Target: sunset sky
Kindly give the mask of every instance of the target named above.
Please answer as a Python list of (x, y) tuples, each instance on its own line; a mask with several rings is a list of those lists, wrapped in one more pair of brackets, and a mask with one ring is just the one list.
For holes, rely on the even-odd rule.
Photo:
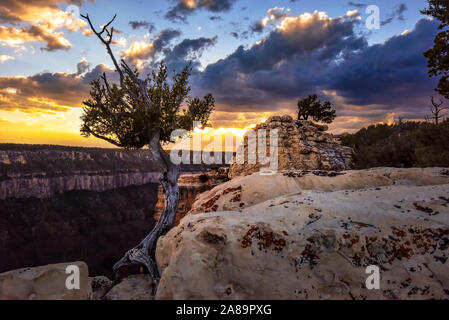
[[(428, 78), (425, 58), (421, 54), (432, 46), (438, 23), (420, 14), (419, 10), (426, 7), (425, 0), (403, 1), (387, 0), (375, 1), (241, 0), (170, 0), (166, 1), (64, 0), (2, 0), (0, 6), (0, 142), (53, 144), (110, 147), (107, 143), (93, 138), (84, 139), (79, 134), (81, 107), (89, 92), (89, 82), (106, 72), (113, 78), (112, 64), (99, 40), (90, 33), (86, 23), (68, 12), (88, 13), (98, 27), (117, 13), (114, 50), (117, 57), (121, 56), (146, 74), (164, 59), (171, 70), (180, 70), (188, 61), (193, 60), (192, 95), (198, 97), (210, 92), (216, 97), (216, 108), (211, 120), (214, 128), (243, 128), (266, 119), (272, 114), (295, 114), (297, 99), (313, 93), (333, 102), (339, 116), (329, 128), (336, 133), (356, 130), (368, 124), (391, 121), (400, 116), (412, 120), (422, 120), (428, 111), (430, 97), (437, 80)], [(366, 5), (377, 5), (380, 10), (380, 30), (370, 30), (365, 27)]]

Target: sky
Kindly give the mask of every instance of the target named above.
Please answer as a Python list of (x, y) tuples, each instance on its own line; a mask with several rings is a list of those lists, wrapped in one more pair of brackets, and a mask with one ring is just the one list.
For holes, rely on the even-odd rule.
[[(390, 123), (399, 117), (410, 120), (422, 120), (428, 111), (431, 94), (437, 97), (434, 90), (437, 80), (428, 77), (424, 52), (432, 46), (438, 23), (418, 12), (426, 7), (426, 1), (357, 0), (353, 1), (327, 0), (178, 0), (156, 1), (132, 0), (128, 1), (106, 0), (3, 0), (0, 4), (0, 142), (53, 144), (112, 147), (101, 140), (81, 137), (79, 133), (82, 102), (89, 96), (89, 83), (105, 72), (113, 81), (115, 74), (106, 50), (79, 15), (88, 13), (97, 29), (116, 15), (113, 48), (115, 55), (136, 66), (144, 74), (151, 72), (163, 59), (171, 70), (180, 70), (192, 60), (191, 96), (203, 96), (210, 92), (216, 98), (216, 108), (210, 119), (214, 128), (244, 128), (265, 120), (272, 114), (295, 114), (297, 99), (315, 93), (323, 100), (330, 100), (337, 111), (337, 117), (329, 130), (334, 133), (353, 132), (364, 126), (380, 122)], [(379, 29), (368, 28), (366, 22), (373, 14), (365, 11), (370, 4), (379, 8)]]

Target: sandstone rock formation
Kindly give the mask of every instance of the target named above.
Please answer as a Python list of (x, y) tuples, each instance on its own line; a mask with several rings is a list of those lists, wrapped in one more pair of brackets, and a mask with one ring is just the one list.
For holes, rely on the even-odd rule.
[[(158, 241), (157, 262), (162, 276), (156, 299), (449, 299), (449, 177), (440, 168), (418, 169), (399, 169), (381, 168), (369, 170), (337, 173), (321, 172), (307, 173), (292, 171), (270, 176), (253, 175), (237, 178), (215, 188), (195, 203), (194, 208), (203, 208), (212, 204), (216, 212), (187, 215), (180, 224)], [(366, 268), (372, 264), (380, 268), (380, 289), (368, 290), (365, 285), (367, 277)]]
[(408, 169), (392, 168), (375, 168), (366, 170), (350, 170), (342, 172), (322, 171), (282, 171), (272, 175), (263, 175), (255, 174), (237, 177), (226, 183), (220, 185), (207, 192), (200, 194), (189, 213), (196, 213), (233, 210), (238, 211), (248, 207), (285, 194), (296, 193), (303, 190), (311, 190), (329, 192), (343, 190), (353, 190), (398, 185), (419, 185), (424, 186), (428, 185), (449, 184), (449, 176), (441, 173), (444, 169), (438, 168), (412, 168)]
[(31, 197), (42, 198), (46, 198), (69, 191), (78, 190), (84, 190), (97, 192), (101, 192), (134, 185), (141, 185), (158, 182), (160, 174), (155, 172), (129, 172), (123, 173), (99, 172), (81, 172), (70, 175), (55, 176), (53, 174), (49, 176), (45, 173), (41, 173), (11, 176), (7, 179), (0, 181), (0, 200), (11, 198), (27, 198)]
[[(259, 129), (269, 130), (274, 129), (278, 129), (278, 170), (336, 170), (338, 171), (350, 169), (352, 162), (352, 148), (341, 146), (339, 140), (332, 135), (324, 132), (327, 130), (327, 126), (317, 125), (310, 121), (300, 120), (295, 121), (291, 116), (285, 115), (283, 116), (272, 116), (264, 123), (257, 125), (254, 129), (257, 135)], [(268, 164), (262, 165), (258, 160), (256, 164), (249, 164), (247, 159), (248, 147), (248, 139), (244, 139), (244, 142), (242, 146), (245, 153), (245, 164), (239, 164), (235, 163), (231, 165), (229, 177), (233, 178), (240, 175), (245, 175), (257, 172), (262, 168), (267, 167)], [(267, 150), (269, 150), (269, 139), (267, 139)]]
[[(31, 268), (25, 268), (11, 271), (0, 274), (0, 300), (86, 300), (90, 298), (92, 291), (88, 274), (88, 266), (83, 262), (74, 262), (72, 263), (64, 263)], [(68, 265), (74, 265), (78, 267), (80, 271), (80, 289), (74, 290), (67, 289), (66, 284), (66, 279), (70, 274), (65, 273)]]

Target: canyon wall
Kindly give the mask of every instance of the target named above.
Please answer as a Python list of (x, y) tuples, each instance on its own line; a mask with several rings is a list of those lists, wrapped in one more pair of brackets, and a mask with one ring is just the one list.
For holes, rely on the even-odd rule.
[[(0, 144), (0, 272), (18, 268), (68, 261), (82, 260), (88, 263), (91, 275), (103, 274), (111, 276), (111, 267), (126, 251), (137, 244), (152, 228), (155, 222), (154, 215), (160, 213), (162, 209), (161, 204), (156, 205), (163, 196), (159, 188), (159, 175), (148, 150), (128, 151), (113, 149), (58, 147), (54, 146), (20, 145)], [(183, 215), (189, 210), (197, 194), (210, 189), (216, 185), (215, 173), (191, 174), (182, 174), (180, 181), (181, 199), (179, 205), (180, 211)], [(181, 171), (208, 170), (206, 165), (182, 165)]]

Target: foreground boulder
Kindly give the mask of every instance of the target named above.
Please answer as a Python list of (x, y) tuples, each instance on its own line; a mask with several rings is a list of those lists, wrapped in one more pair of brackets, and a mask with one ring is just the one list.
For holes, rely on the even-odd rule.
[[(222, 211), (224, 207), (232, 209), (235, 190), (224, 195), (232, 194), (228, 201), (216, 200), (217, 212), (187, 215), (176, 228), (159, 240), (156, 254), (158, 266), (162, 275), (156, 299), (449, 299), (449, 178), (443, 169), (383, 169), (347, 172), (343, 175), (329, 176), (314, 175), (298, 176), (290, 172), (285, 176), (272, 177), (273, 184), (270, 190), (257, 181), (265, 176), (254, 175), (231, 181), (210, 191), (222, 195), (225, 190), (240, 187), (237, 193), (241, 196), (235, 211)], [(380, 289), (366, 289), (367, 266), (377, 266), (380, 271)]]
[[(92, 291), (88, 274), (88, 266), (83, 262), (67, 263), (55, 264), (31, 268), (25, 268), (11, 271), (0, 274), (0, 300), (85, 300), (90, 298)], [(69, 290), (66, 286), (66, 280), (71, 275), (66, 273), (66, 269), (68, 265), (73, 265), (79, 268), (80, 289)]]
[[(289, 115), (282, 116), (272, 116), (265, 122), (257, 125), (254, 129), (256, 135), (262, 130), (270, 131), (274, 129), (278, 130), (278, 170), (336, 170), (338, 171), (350, 169), (352, 164), (352, 148), (341, 146), (339, 140), (331, 134), (325, 132), (328, 126), (322, 126), (306, 120), (295, 120)], [(243, 175), (251, 174), (269, 166), (268, 164), (262, 165), (260, 160), (255, 164), (248, 163), (247, 157), (248, 153), (248, 139), (244, 139), (242, 146), (245, 156), (245, 163), (239, 164), (235, 163), (231, 165), (229, 175), (232, 178)], [(267, 142), (267, 149), (269, 149), (269, 142)]]
[(126, 278), (121, 280), (121, 282), (114, 286), (103, 298), (105, 300), (153, 300), (154, 298), (153, 291), (154, 293), (154, 283), (152, 279), (149, 275), (145, 274), (138, 275), (132, 275)]

